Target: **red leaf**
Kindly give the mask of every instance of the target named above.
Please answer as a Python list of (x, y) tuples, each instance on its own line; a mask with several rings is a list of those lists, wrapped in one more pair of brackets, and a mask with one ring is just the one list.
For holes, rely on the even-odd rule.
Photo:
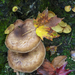
[(41, 67), (37, 70), (37, 73), (41, 75), (52, 75), (55, 71), (55, 69), (51, 63), (47, 60), (45, 60)]
[(52, 75), (67, 75), (71, 72), (75, 70), (71, 70), (67, 69), (67, 71), (65, 68), (67, 64), (68, 63), (65, 64), (59, 68), (57, 68), (55, 73)]

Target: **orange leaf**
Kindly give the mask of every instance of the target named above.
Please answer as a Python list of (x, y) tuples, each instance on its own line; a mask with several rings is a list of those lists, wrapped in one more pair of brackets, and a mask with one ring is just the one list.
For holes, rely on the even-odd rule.
[(51, 63), (46, 59), (40, 68), (37, 69), (37, 73), (43, 75), (52, 75), (54, 73), (55, 69)]

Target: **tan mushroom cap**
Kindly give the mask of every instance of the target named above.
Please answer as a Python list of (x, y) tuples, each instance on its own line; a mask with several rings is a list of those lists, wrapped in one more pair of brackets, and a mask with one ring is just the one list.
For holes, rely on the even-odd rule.
[[(34, 30), (36, 30), (33, 24), (33, 20), (32, 19), (28, 19), (24, 21), (20, 20), (18, 20), (14, 23), (15, 27), (15, 29), (11, 32), (9, 34), (5, 41), (5, 43), (8, 49), (13, 51), (14, 52), (25, 53), (31, 51), (36, 48), (39, 44), (41, 39), (36, 35), (36, 31)], [(22, 34), (26, 33), (25, 35)], [(27, 32), (28, 32), (29, 33), (27, 33)]]
[(41, 43), (37, 46), (39, 47), (36, 47), (36, 49), (30, 52), (26, 53), (18, 53), (18, 54), (14, 52), (13, 52), (10, 50), (8, 50), (8, 60), (9, 66), (13, 69), (17, 71), (29, 73), (34, 71), (35, 70), (40, 67), (44, 60), (46, 52), (45, 48), (42, 42), (39, 42)]

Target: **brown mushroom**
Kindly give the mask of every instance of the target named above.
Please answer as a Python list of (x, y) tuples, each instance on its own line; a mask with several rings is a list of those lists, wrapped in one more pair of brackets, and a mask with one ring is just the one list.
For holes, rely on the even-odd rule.
[(32, 72), (38, 68), (39, 66), (40, 68), (40, 66), (43, 62), (45, 57), (46, 51), (44, 46), (42, 42), (39, 42), (41, 43), (37, 46), (39, 47), (35, 47), (37, 48), (32, 51), (27, 53), (19, 53), (15, 54), (17, 53), (10, 51), (12, 50), (8, 50), (8, 60), (9, 66), (13, 69), (17, 71), (28, 73)]
[(17, 20), (14, 24), (15, 27), (13, 31), (10, 32), (5, 41), (5, 43), (8, 49), (14, 51), (12, 52), (24, 53), (34, 50), (39, 44), (41, 39), (36, 35), (36, 31), (34, 30), (36, 30), (33, 24), (33, 20), (32, 19), (28, 19), (24, 21), (20, 20)]

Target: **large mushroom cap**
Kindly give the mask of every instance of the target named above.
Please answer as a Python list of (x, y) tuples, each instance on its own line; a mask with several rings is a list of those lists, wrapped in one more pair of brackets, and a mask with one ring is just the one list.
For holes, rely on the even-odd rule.
[(14, 52), (25, 53), (31, 51), (37, 47), (40, 42), (41, 39), (36, 35), (36, 31), (34, 30), (36, 30), (33, 24), (33, 20), (32, 19), (28, 19), (24, 21), (20, 20), (18, 20), (14, 23), (15, 27), (15, 29), (11, 32), (9, 34), (5, 41), (5, 43), (8, 49), (12, 50)]
[(17, 71), (30, 73), (31, 72), (32, 72), (38, 68), (39, 67), (40, 67), (44, 60), (46, 52), (45, 48), (42, 42), (39, 42), (41, 43), (37, 46), (39, 47), (36, 47), (36, 49), (30, 52), (26, 53), (18, 53), (18, 54), (9, 50), (8, 51), (8, 60), (9, 66), (13, 69)]

